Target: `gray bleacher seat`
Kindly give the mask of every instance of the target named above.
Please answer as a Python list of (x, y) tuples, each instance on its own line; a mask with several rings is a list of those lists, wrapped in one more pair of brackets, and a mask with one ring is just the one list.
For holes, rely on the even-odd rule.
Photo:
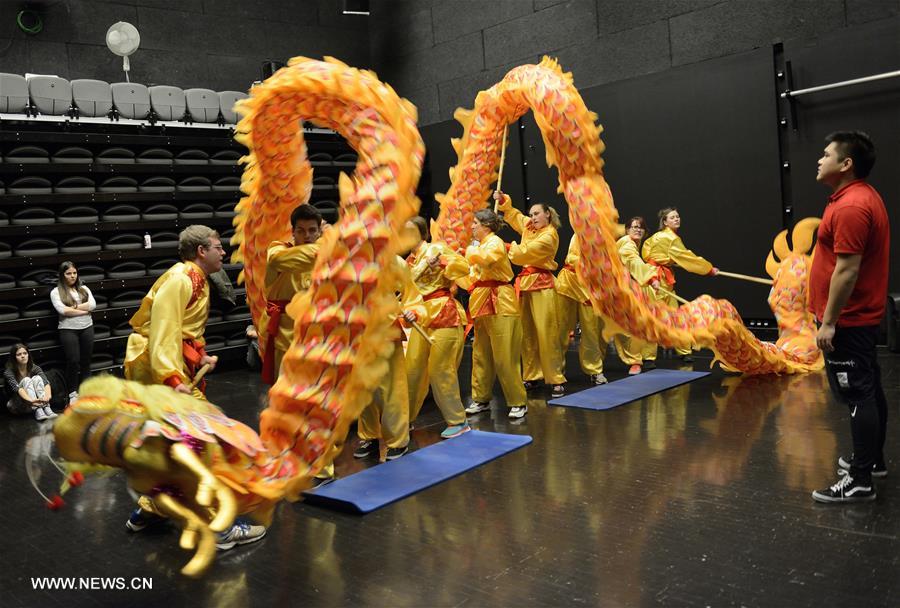
[[(109, 238), (104, 244), (104, 249), (109, 250), (137, 250), (143, 248), (144, 244), (144, 240), (141, 235), (125, 233), (126, 234), (117, 234)], [(112, 274), (108, 272), (107, 274), (112, 278)]]
[(105, 179), (97, 188), (98, 192), (117, 193), (133, 193), (138, 191), (138, 184), (135, 179), (125, 176), (116, 176)]
[(70, 238), (61, 245), (60, 250), (63, 253), (83, 253), (98, 252), (102, 249), (100, 238), (92, 236), (83, 235)]
[(169, 258), (152, 263), (148, 269), (148, 275), (150, 276), (157, 277), (165, 273), (165, 272), (179, 261), (175, 259)]
[(5, 154), (3, 160), (8, 163), (31, 164), (45, 164), (50, 162), (49, 154), (47, 150), (38, 146), (27, 145), (15, 147)]
[(313, 184), (313, 189), (332, 189), (336, 188), (336, 181), (334, 178), (327, 176), (322, 176), (318, 177), (314, 177), (312, 182)]
[(52, 184), (48, 179), (36, 176), (26, 176), (15, 180), (7, 186), (7, 194), (52, 194)]
[(214, 91), (208, 89), (198, 88), (184, 90), (187, 108), (194, 122), (205, 123), (214, 123), (218, 120), (220, 109), (220, 102), (218, 94)]
[(178, 233), (169, 231), (159, 231), (151, 234), (151, 242), (154, 249), (172, 249), (177, 248), (179, 242)]
[[(0, 195), (6, 194), (6, 190), (5, 185), (1, 180), (0, 183)], [(1, 212), (0, 213), (0, 225), (6, 225), (3, 221), (4, 215), (6, 215)]]
[(139, 192), (174, 192), (176, 185), (174, 179), (163, 176), (154, 176), (146, 179), (139, 187)]
[(209, 164), (209, 155), (205, 151), (198, 149), (186, 149), (177, 154), (174, 160), (174, 164), (179, 165), (205, 165)]
[(178, 218), (178, 210), (174, 205), (168, 204), (157, 204), (149, 207), (144, 210), (141, 216), (143, 220), (174, 220)]
[[(108, 308), (109, 304), (108, 299), (105, 295), (93, 294), (96, 304), (95, 310), (102, 310)], [(82, 280), (86, 282), (86, 279), (82, 278)]]
[(168, 150), (161, 148), (150, 148), (139, 153), (134, 161), (139, 164), (162, 164), (169, 165), (173, 164), (173, 154)]
[(94, 331), (94, 339), (102, 339), (110, 337), (111, 331), (109, 325), (103, 324), (93, 323)]
[(119, 323), (119, 324), (112, 328), (112, 334), (116, 336), (120, 336), (129, 335), (134, 330), (131, 326), (128, 321), (124, 321)]
[(226, 346), (235, 346), (244, 345), (248, 344), (248, 339), (244, 330), (242, 330), (228, 335), (226, 338)]
[(72, 88), (68, 80), (55, 76), (34, 76), (28, 79), (28, 89), (31, 100), (38, 112), (45, 115), (62, 116), (68, 112), (72, 104)]
[(225, 320), (237, 320), (247, 318), (249, 318), (250, 314), (249, 308), (246, 306), (238, 306), (231, 309), (225, 316)]
[(12, 257), (12, 248), (10, 244), (2, 241), (0, 241), (0, 259), (4, 259)]
[(19, 307), (14, 305), (4, 304), (0, 304), (0, 321), (7, 321), (14, 320), (19, 318)]
[(0, 73), (0, 113), (24, 113), (29, 100), (27, 83), (24, 77), (18, 74), (4, 73)]
[(313, 166), (320, 166), (324, 165), (331, 166), (332, 162), (332, 157), (329, 153), (325, 152), (316, 152), (308, 156), (308, 159)]
[(79, 110), (80, 116), (89, 117), (105, 117), (112, 107), (112, 95), (109, 83), (100, 80), (86, 79), (76, 79), (71, 81), (73, 103)]
[[(34, 334), (29, 338), (28, 343), (31, 348), (47, 348), (54, 347), (59, 345), (59, 336), (58, 331), (46, 330)], [(39, 315), (36, 314), (31, 316), (48, 316), (53, 313), (51, 312), (46, 315), (43, 314)], [(36, 307), (36, 311), (44, 311), (40, 307)]]
[(203, 176), (190, 176), (181, 180), (176, 187), (176, 191), (187, 192), (208, 192), (212, 189), (210, 180)]
[(94, 180), (83, 176), (72, 176), (60, 179), (54, 187), (54, 192), (59, 193), (71, 194), (78, 193), (82, 194), (87, 193), (93, 193), (96, 189)]
[(205, 348), (208, 352), (215, 351), (219, 349), (224, 348), (226, 344), (225, 338), (221, 336), (206, 336), (206, 341)]
[(235, 209), (236, 203), (232, 202), (228, 202), (221, 205), (215, 210), (214, 217), (217, 218), (232, 218), (236, 216), (236, 212)]
[(112, 99), (115, 106), (122, 118), (141, 120), (147, 118), (150, 111), (150, 99), (148, 90), (145, 85), (136, 83), (120, 83), (111, 84)]
[(0, 226), (5, 226), (9, 225), (9, 218), (8, 214), (4, 211), (0, 211)]
[(14, 225), (25, 225), (29, 226), (48, 225), (56, 222), (56, 217), (52, 210), (41, 207), (28, 207), (15, 213), (10, 221)]
[(214, 215), (214, 210), (211, 205), (204, 203), (196, 203), (185, 206), (179, 213), (180, 219), (203, 220), (213, 219)]
[(236, 176), (226, 176), (228, 177), (223, 177), (216, 180), (212, 187), (212, 191), (234, 191), (236, 192), (240, 190), (241, 178)]
[(46, 269), (37, 269), (25, 273), (18, 279), (17, 283), (19, 287), (37, 287), (42, 285), (55, 284), (58, 278), (58, 273), (52, 270)]
[(221, 165), (236, 165), (241, 155), (237, 150), (221, 150), (210, 156), (209, 161), (210, 164)]
[(52, 240), (43, 238), (33, 238), (25, 241), (14, 248), (15, 255), (23, 257), (41, 256), (56, 255), (59, 251), (58, 246), (56, 242)]
[(236, 124), (240, 117), (234, 110), (235, 103), (239, 100), (248, 98), (248, 94), (238, 91), (222, 91), (218, 93), (220, 110), (226, 124)]
[(93, 163), (93, 155), (89, 149), (77, 146), (68, 146), (60, 149), (51, 155), (50, 159), (52, 163), (71, 164), (88, 164)]
[(150, 86), (148, 90), (149, 93), (151, 106), (161, 121), (177, 121), (182, 119), (185, 113), (186, 105), (184, 92), (181, 88), (165, 85)]
[[(78, 265), (78, 272), (79, 276), (83, 282), (94, 282), (102, 280), (105, 278), (105, 271), (100, 266), (92, 265)], [(98, 302), (98, 309), (100, 306), (100, 296), (95, 295), (95, 298)]]
[(22, 339), (17, 336), (10, 335), (6, 334), (7, 335), (0, 335), (0, 352), (8, 352), (13, 345), (17, 343), (22, 342)]
[(224, 313), (220, 310), (216, 308), (210, 308), (208, 312), (207, 323), (215, 323), (220, 322), (224, 320)]
[(78, 206), (68, 207), (64, 209), (58, 214), (57, 219), (60, 223), (69, 224), (74, 224), (91, 223), (99, 221), (99, 216), (96, 209), (89, 206), (80, 205)]
[(123, 262), (112, 267), (108, 272), (108, 277), (115, 279), (120, 279), (139, 278), (147, 275), (147, 271), (146, 267), (143, 263), (134, 261), (129, 261), (127, 262)]
[(330, 223), (336, 223), (339, 216), (338, 205), (335, 201), (329, 200), (321, 200), (313, 203), (313, 206), (320, 211), (324, 219)]
[(135, 163), (135, 154), (133, 150), (122, 147), (112, 147), (103, 150), (97, 154), (96, 162), (108, 164), (131, 164)]
[(95, 371), (111, 367), (115, 364), (114, 358), (111, 354), (105, 353), (96, 353), (92, 355), (90, 367), (91, 371)]
[(346, 166), (351, 167), (357, 165), (357, 155), (354, 153), (344, 153), (334, 157), (332, 162), (336, 166)]
[(228, 229), (220, 232), (220, 240), (223, 246), (228, 247), (230, 246), (230, 241), (232, 237), (233, 237), (235, 233), (234, 229)]
[(15, 288), (16, 284), (15, 277), (9, 274), (5, 273), (0, 273), (0, 289), (8, 289)]
[(113, 297), (110, 301), (110, 307), (115, 308), (136, 306), (140, 304), (146, 292), (142, 291), (131, 290), (129, 291), (122, 292)]
[(107, 222), (121, 222), (140, 221), (140, 211), (136, 206), (121, 204), (108, 208), (102, 215), (102, 221)]

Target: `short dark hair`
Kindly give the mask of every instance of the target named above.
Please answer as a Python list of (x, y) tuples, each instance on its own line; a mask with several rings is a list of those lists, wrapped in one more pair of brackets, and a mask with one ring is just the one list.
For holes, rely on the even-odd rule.
[(667, 207), (662, 209), (658, 212), (659, 226), (659, 230), (663, 230), (666, 226), (665, 225), (665, 219), (670, 213), (678, 211), (676, 207)]
[(290, 219), (292, 230), (300, 220), (315, 220), (317, 224), (321, 224), (323, 220), (321, 213), (314, 206), (307, 204), (301, 204), (292, 211)]
[(495, 213), (490, 209), (483, 209), (475, 212), (475, 218), (484, 226), (495, 233), (502, 229), (503, 220)]
[(849, 157), (853, 161), (852, 165), (855, 178), (864, 179), (869, 175), (876, 161), (875, 147), (867, 133), (860, 131), (836, 131), (826, 136), (825, 144), (836, 143), (836, 148), (840, 156), (839, 161)]
[(647, 230), (646, 226), (646, 222), (642, 216), (632, 216), (628, 221), (626, 225), (626, 229), (630, 228), (634, 223), (638, 223), (641, 228), (646, 231)]

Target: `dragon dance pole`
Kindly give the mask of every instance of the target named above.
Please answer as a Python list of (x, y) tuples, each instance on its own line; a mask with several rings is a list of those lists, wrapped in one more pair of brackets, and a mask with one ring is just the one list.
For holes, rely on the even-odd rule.
[[(501, 155), (497, 182), (495, 192), (500, 192), (502, 183), (503, 172), (505, 163), (505, 157), (507, 142), (508, 124), (504, 129), (502, 142)], [(498, 202), (500, 201), (495, 200), (493, 211), (497, 214), (498, 208)]]
[(719, 276), (723, 276), (738, 279), (769, 285), (771, 286), (774, 282), (770, 279), (761, 278), (742, 274), (723, 271), (720, 270), (718, 273)]

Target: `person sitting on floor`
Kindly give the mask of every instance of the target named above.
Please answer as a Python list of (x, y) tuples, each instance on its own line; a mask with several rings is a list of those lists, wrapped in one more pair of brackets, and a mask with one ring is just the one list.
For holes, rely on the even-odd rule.
[(5, 384), (11, 395), (7, 403), (7, 408), (11, 413), (19, 415), (32, 413), (37, 421), (42, 421), (48, 419), (56, 418), (57, 414), (50, 408), (51, 390), (49, 381), (41, 368), (32, 361), (29, 350), (25, 344), (17, 343), (11, 348), (4, 372)]

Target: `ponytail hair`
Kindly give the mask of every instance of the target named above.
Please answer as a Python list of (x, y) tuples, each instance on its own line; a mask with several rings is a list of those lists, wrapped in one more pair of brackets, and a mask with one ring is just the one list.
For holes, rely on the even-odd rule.
[(665, 220), (667, 215), (674, 211), (678, 211), (676, 207), (667, 207), (662, 209), (658, 212), (659, 226), (659, 230), (663, 230), (666, 226), (665, 225)]
[(475, 214), (475, 218), (484, 226), (494, 233), (498, 232), (502, 229), (504, 222), (493, 210), (487, 208), (477, 211)]

